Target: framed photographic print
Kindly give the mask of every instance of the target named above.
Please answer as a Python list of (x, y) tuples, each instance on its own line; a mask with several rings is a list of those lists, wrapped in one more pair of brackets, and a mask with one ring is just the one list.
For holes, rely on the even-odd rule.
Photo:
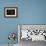
[(46, 41), (46, 24), (19, 24), (18, 27), (18, 41), (20, 42), (21, 40), (25, 40), (38, 41)]
[(4, 16), (10, 18), (14, 18), (18, 16), (18, 8), (16, 7), (5, 7), (4, 10)]

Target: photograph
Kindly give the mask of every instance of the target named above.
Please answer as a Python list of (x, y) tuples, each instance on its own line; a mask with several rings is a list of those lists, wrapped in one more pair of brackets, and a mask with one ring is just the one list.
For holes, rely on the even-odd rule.
[(18, 8), (16, 7), (5, 7), (4, 10), (4, 17), (13, 18), (19, 17), (18, 16)]

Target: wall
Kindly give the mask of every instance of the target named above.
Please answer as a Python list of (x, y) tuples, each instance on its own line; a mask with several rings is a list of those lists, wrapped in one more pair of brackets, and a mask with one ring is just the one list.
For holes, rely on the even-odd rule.
[[(7, 44), (8, 42), (7, 35), (8, 37), (9, 32), (18, 32), (17, 28), (17, 24), (46, 24), (46, 0), (0, 0), (0, 44)], [(14, 7), (12, 6), (16, 7), (17, 5), (18, 9), (18, 18), (4, 18), (4, 7), (10, 7), (8, 6)], [(16, 42), (17, 42), (17, 41), (16, 40)]]

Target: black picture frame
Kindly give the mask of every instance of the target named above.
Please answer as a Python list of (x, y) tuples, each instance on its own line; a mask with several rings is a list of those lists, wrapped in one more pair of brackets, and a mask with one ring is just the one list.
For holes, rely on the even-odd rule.
[[(4, 7), (4, 17), (7, 18), (17, 18), (18, 16), (18, 7)], [(15, 12), (15, 15), (7, 15), (7, 12), (5, 11), (10, 10), (8, 9), (13, 10), (14, 8)]]

